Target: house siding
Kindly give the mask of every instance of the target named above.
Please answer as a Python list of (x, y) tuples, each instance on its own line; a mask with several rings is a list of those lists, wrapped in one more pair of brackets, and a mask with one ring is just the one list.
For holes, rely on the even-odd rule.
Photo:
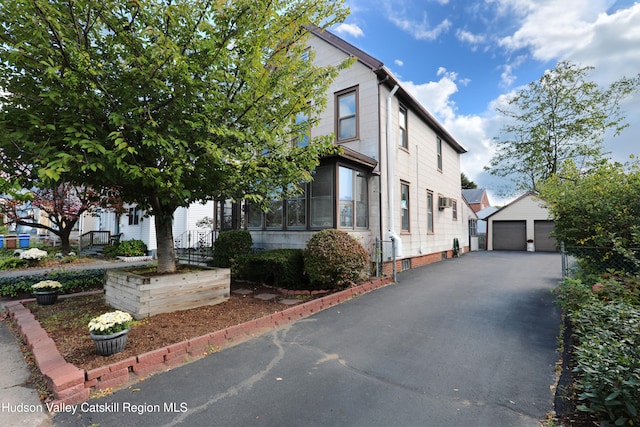
[(538, 198), (533, 194), (526, 194), (507, 205), (487, 218), (487, 250), (493, 250), (493, 221), (509, 221), (522, 220), (526, 221), (526, 239), (534, 239), (534, 224), (536, 220), (549, 220), (553, 219), (548, 210)]

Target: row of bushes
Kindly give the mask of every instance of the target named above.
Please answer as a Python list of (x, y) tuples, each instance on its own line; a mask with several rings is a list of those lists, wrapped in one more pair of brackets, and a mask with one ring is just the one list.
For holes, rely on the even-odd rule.
[(308, 242), (305, 249), (281, 249), (251, 254), (253, 244), (251, 234), (245, 230), (233, 230), (221, 232), (214, 244), (213, 259), (216, 266), (231, 267), (233, 276), (237, 278), (261, 282), (289, 289), (313, 289), (340, 288), (365, 280), (369, 275), (369, 255), (362, 245), (347, 233), (333, 229), (327, 229), (314, 234)]
[(60, 282), (62, 286), (61, 292), (66, 293), (82, 292), (90, 289), (101, 288), (103, 285), (104, 270), (100, 269), (94, 270), (68, 271), (55, 271), (42, 275), (28, 275), (16, 277), (8, 277), (0, 278), (0, 296), (16, 297), (20, 294), (32, 294), (31, 286), (36, 283), (42, 280), (54, 280)]
[(619, 425), (639, 425), (640, 418), (640, 278), (618, 273), (610, 272), (603, 275), (582, 277), (578, 279), (566, 278), (558, 289), (558, 299), (573, 327), (576, 344), (573, 350), (573, 358), (576, 364), (575, 371), (579, 374), (574, 386), (582, 403), (577, 409), (595, 414), (603, 422)]

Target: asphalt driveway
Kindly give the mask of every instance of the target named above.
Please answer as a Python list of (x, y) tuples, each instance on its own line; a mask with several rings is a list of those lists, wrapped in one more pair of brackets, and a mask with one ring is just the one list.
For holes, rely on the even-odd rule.
[(508, 252), (475, 252), (461, 257), (400, 273), (396, 284), (377, 290), (298, 322), (286, 328), (251, 340), (192, 363), (155, 376), (106, 397), (90, 400), (74, 413), (57, 414), (53, 420), (57, 426), (98, 424), (102, 427), (123, 425), (252, 426), (536, 426), (552, 408), (555, 361), (559, 359), (556, 349), (560, 312), (554, 305), (551, 291), (561, 277), (559, 254)]

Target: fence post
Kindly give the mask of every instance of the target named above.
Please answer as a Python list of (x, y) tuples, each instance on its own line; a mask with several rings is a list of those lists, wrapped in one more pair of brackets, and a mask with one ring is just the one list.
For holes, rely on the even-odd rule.
[(562, 275), (563, 280), (567, 275), (567, 257), (565, 249), (565, 243), (561, 242), (560, 249), (561, 249)]
[(391, 238), (392, 245), (392, 249), (393, 275), (393, 283), (397, 282), (397, 274), (396, 255), (396, 242), (394, 238)]

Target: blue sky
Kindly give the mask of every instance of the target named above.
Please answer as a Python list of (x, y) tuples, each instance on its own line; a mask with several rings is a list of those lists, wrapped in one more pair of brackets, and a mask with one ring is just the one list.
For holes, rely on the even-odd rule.
[[(640, 72), (640, 2), (625, 0), (346, 0), (352, 12), (345, 22), (331, 29), (336, 34), (380, 60), (402, 83), (451, 133), (469, 151), (462, 156), (462, 171), (480, 186), (488, 189), (493, 205), (508, 202), (512, 197), (499, 196), (510, 182), (489, 175), (482, 170), (494, 153), (493, 138), (500, 135), (501, 118), (495, 111), (495, 106), (562, 60), (568, 60), (582, 66), (595, 66), (589, 77), (594, 81), (606, 85), (624, 76), (631, 77)], [(624, 102), (623, 106), (629, 126), (618, 138), (606, 138), (605, 147), (613, 159), (622, 162), (628, 160), (630, 154), (640, 154), (640, 93)]]

